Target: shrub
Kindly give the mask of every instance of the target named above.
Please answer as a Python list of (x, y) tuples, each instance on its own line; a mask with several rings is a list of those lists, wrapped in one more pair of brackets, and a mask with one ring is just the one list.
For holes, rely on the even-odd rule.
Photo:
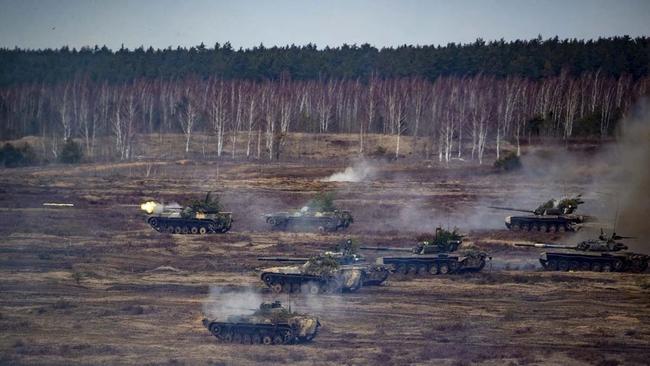
[(312, 210), (321, 211), (333, 211), (337, 209), (334, 203), (335, 196), (333, 192), (320, 192), (307, 204)]
[(72, 139), (67, 139), (64, 144), (61, 151), (59, 159), (62, 163), (73, 164), (78, 163), (82, 160), (83, 154), (81, 145)]
[(11, 168), (15, 167), (33, 165), (36, 161), (36, 154), (33, 148), (27, 143), (19, 147), (15, 147), (10, 143), (6, 143), (0, 150), (0, 163), (7, 167)]
[(521, 162), (519, 156), (514, 152), (510, 152), (505, 154), (500, 158), (494, 162), (494, 167), (499, 170), (505, 171), (509, 171), (514, 170), (521, 168)]

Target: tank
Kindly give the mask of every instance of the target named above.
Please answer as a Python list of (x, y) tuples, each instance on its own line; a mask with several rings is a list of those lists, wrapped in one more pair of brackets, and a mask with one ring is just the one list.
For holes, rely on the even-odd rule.
[[(271, 261), (295, 263), (302, 263), (302, 265), (269, 268), (264, 270), (261, 277), (263, 282), (275, 292), (298, 292), (304, 290), (315, 292), (338, 291), (342, 290), (355, 291), (364, 286), (380, 286), (388, 277), (391, 269), (387, 266), (367, 263), (364, 257), (357, 253), (348, 239), (343, 246), (334, 252), (326, 252), (310, 258), (304, 257), (258, 257), (259, 261)], [(360, 275), (361, 284), (357, 283), (355, 279)], [(330, 265), (330, 261), (335, 261), (337, 265)], [(313, 282), (318, 283), (316, 287)]]
[(487, 260), (491, 259), (485, 252), (474, 250), (465, 250), (455, 254), (462, 242), (463, 235), (457, 234), (456, 230), (450, 231), (441, 228), (437, 228), (434, 235), (423, 235), (419, 237), (419, 242), (413, 249), (392, 247), (370, 247), (364, 246), (360, 249), (380, 251), (409, 252), (409, 255), (384, 256), (377, 258), (376, 264), (390, 266), (394, 272), (406, 275), (447, 274), (476, 271), (480, 271), (485, 267)]
[(580, 204), (584, 203), (580, 194), (574, 197), (564, 198), (558, 201), (553, 199), (546, 202), (539, 206), (534, 210), (529, 210), (509, 207), (487, 206), (493, 209), (530, 213), (532, 215), (508, 216), (505, 219), (505, 224), (508, 229), (514, 231), (525, 230), (529, 231), (533, 230), (545, 232), (576, 231), (580, 224), (592, 220), (589, 216), (574, 214)]
[(331, 232), (347, 228), (353, 221), (353, 217), (349, 211), (344, 210), (322, 211), (305, 206), (302, 209), (291, 212), (278, 212), (264, 215), (265, 222), (270, 224), (273, 229), (278, 230), (283, 230), (300, 228), (309, 229), (317, 229), (322, 232)]
[(626, 272), (643, 272), (647, 269), (650, 256), (638, 253), (626, 252), (627, 246), (615, 240), (632, 238), (617, 235), (613, 233), (610, 237), (606, 237), (601, 230), (601, 235), (596, 239), (592, 239), (580, 242), (576, 245), (540, 244), (514, 244), (519, 246), (555, 249), (560, 250), (541, 253), (540, 262), (543, 268), (550, 271), (565, 271)]
[(147, 221), (152, 228), (157, 231), (178, 234), (193, 234), (224, 233), (230, 230), (233, 221), (231, 212), (223, 212), (217, 198), (212, 197), (211, 193), (207, 193), (205, 200), (198, 200), (191, 202), (187, 207), (182, 207), (178, 204), (166, 205), (152, 201), (142, 204), (140, 208), (148, 213)]
[(256, 344), (293, 344), (311, 341), (316, 336), (321, 325), (318, 318), (308, 315), (295, 312), (282, 306), (278, 300), (272, 303), (262, 303), (259, 308), (251, 314), (230, 316), (224, 320), (208, 319), (203, 319), (203, 324), (220, 342), (229, 343)]

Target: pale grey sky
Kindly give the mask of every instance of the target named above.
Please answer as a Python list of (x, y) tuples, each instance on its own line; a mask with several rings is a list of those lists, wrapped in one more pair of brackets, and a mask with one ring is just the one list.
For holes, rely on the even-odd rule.
[(650, 0), (447, 0), (402, 0), (335, 0), (327, 1), (305, 0), (248, 1), (196, 0), (104, 0), (0, 0), (0, 47), (43, 48), (78, 47), (97, 44), (116, 49), (122, 44), (131, 49), (142, 45), (157, 48), (198, 45), (202, 42), (211, 48), (215, 42), (230, 42), (235, 48), (256, 46), (263, 42), (265, 46), (315, 43), (320, 47), (367, 43), (378, 47), (408, 44), (445, 44), (449, 42), (470, 42), (480, 37), (486, 40), (501, 39), (531, 39), (540, 34), (545, 38), (553, 37), (587, 39), (627, 34), (633, 36), (650, 35)]

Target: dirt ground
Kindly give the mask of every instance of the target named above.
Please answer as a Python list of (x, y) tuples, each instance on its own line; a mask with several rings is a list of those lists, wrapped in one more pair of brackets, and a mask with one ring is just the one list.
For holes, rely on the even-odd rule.
[[(485, 204), (508, 204), (504, 197), (521, 192), (533, 206), (545, 191), (585, 191), (588, 181), (580, 179), (553, 184), (518, 173), (496, 174), (488, 167), (458, 164), (448, 168), (421, 162), (373, 162), (373, 174), (359, 183), (323, 182), (319, 180), (354, 164), (343, 160), (325, 162), (260, 164), (252, 162), (163, 161), (28, 168), (0, 170), (0, 364), (157, 364), (266, 365), (375, 364), (502, 365), (506, 364), (617, 365), (647, 364), (650, 355), (650, 277), (645, 274), (555, 273), (541, 272), (537, 260), (540, 250), (514, 247), (514, 242), (575, 240), (575, 234), (511, 233), (503, 227), (504, 212), (485, 210)], [(306, 297), (302, 295), (272, 295), (261, 284), (257, 270), (264, 266), (255, 257), (271, 255), (307, 255), (328, 249), (346, 237), (355, 237), (367, 244), (411, 247), (415, 234), (432, 230), (435, 225), (457, 226), (468, 235), (463, 244), (489, 252), (494, 259), (481, 273), (415, 278), (391, 277), (383, 286), (362, 288), (359, 292)], [(311, 343), (289, 346), (249, 346), (218, 343), (200, 323), (210, 288), (219, 289), (223, 298), (248, 290), (267, 300), (277, 299), (318, 317), (324, 327)], [(218, 192), (236, 220), (231, 231), (221, 235), (195, 236), (161, 234), (150, 229), (138, 204), (151, 199), (182, 202), (210, 190)], [(352, 211), (356, 221), (347, 231), (328, 234), (269, 231), (261, 217), (262, 213), (304, 205), (314, 193), (324, 189), (337, 191), (337, 204)], [(70, 208), (43, 207), (44, 202), (74, 203)], [(363, 253), (372, 259), (377, 253)]]

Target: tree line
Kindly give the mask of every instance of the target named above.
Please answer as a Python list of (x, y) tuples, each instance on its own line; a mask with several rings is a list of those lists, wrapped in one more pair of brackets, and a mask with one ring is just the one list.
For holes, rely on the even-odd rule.
[(514, 144), (518, 152), (521, 140), (533, 136), (550, 136), (567, 139), (573, 136), (595, 135), (605, 137), (611, 135), (617, 121), (627, 114), (635, 100), (648, 93), (650, 78), (624, 74), (616, 76), (600, 69), (575, 76), (568, 70), (540, 79), (513, 75), (504, 77), (488, 74), (440, 76), (432, 80), (419, 76), (387, 78), (372, 74), (367, 79), (340, 78), (297, 80), (286, 75), (276, 80), (231, 79), (214, 76), (205, 78), (197, 75), (177, 79), (157, 78), (141, 78), (120, 82), (94, 79), (90, 74), (78, 74), (73, 78), (52, 83), (24, 83), (0, 87), (0, 139), (5, 140), (30, 135), (42, 136), (50, 154), (56, 159), (63, 143), (73, 138), (82, 142), (85, 157), (98, 158), (98, 141), (109, 142), (108, 157), (124, 160), (132, 159), (136, 151), (135, 138), (137, 134), (178, 133), (182, 135), (185, 151), (189, 152), (193, 137), (203, 133), (213, 137), (217, 156), (223, 158), (276, 159), (281, 157), (287, 134), (292, 132), (357, 134), (358, 138), (358, 153), (368, 154), (367, 134), (383, 134), (395, 137), (395, 150), (389, 153), (399, 157), (404, 136), (410, 136), (414, 151), (424, 157), (448, 161), (454, 158), (472, 159), (482, 163), (487, 146), (494, 148), (498, 159), (506, 140)]
[(612, 77), (631, 76), (634, 80), (647, 76), (650, 63), (650, 38), (624, 36), (591, 40), (532, 39), (507, 42), (503, 40), (487, 42), (480, 39), (468, 44), (451, 43), (444, 46), (404, 46), (379, 49), (368, 44), (319, 49), (314, 45), (277, 47), (260, 46), (247, 49), (233, 49), (230, 43), (216, 44), (210, 49), (203, 44), (195, 47), (157, 49), (140, 47), (132, 50), (123, 47), (116, 51), (97, 46), (78, 49), (66, 47), (42, 50), (0, 49), (0, 86), (34, 83), (54, 84), (72, 80), (81, 74), (96, 82), (123, 83), (141, 79), (158, 80), (177, 80), (189, 77), (252, 80), (256, 81), (277, 80), (288, 77), (294, 80), (318, 80), (345, 79), (366, 81), (375, 76), (386, 79), (412, 77), (433, 81), (440, 77), (462, 77), (482, 75), (503, 78), (511, 76), (538, 80), (550, 77), (556, 77), (565, 72), (574, 78), (586, 73), (599, 71), (602, 76)]

